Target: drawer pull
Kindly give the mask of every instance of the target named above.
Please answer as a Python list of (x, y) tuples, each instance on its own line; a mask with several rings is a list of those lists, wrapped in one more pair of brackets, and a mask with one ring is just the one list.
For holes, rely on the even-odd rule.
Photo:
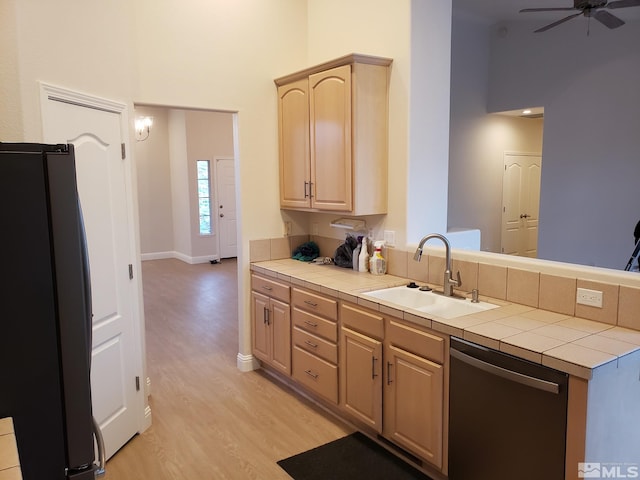
[(272, 289), (272, 287), (267, 285), (263, 285), (262, 288), (268, 291), (271, 291)]
[(377, 360), (377, 358), (373, 357), (372, 358), (372, 379), (375, 379), (376, 376), (378, 376), (375, 372), (375, 363)]
[(316, 347), (317, 349), (318, 345), (311, 342), (312, 341), (306, 340), (305, 339), (305, 344), (315, 349)]
[(310, 370), (305, 370), (305, 373), (310, 376), (316, 380), (318, 379), (319, 375), (320, 374), (314, 373)]
[(387, 385), (389, 385), (392, 383), (391, 376), (391, 368), (392, 364), (391, 362), (387, 362)]
[(305, 320), (304, 323), (309, 326), (315, 328), (319, 327), (318, 326), (318, 324), (310, 321), (309, 320)]
[(305, 300), (304, 303), (314, 308), (318, 306), (318, 304), (313, 302), (309, 300)]
[(270, 310), (266, 307), (264, 307), (264, 323), (267, 325), (271, 324), (270, 323), (270, 317), (269, 319), (270, 314)]

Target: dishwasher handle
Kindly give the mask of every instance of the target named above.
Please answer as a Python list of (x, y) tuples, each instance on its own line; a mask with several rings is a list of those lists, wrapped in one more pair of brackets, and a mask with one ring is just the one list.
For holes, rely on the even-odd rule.
[(537, 378), (497, 366), (466, 354), (453, 348), (449, 351), (451, 356), (461, 361), (486, 372), (520, 384), (555, 394), (559, 394), (560, 390), (559, 384)]

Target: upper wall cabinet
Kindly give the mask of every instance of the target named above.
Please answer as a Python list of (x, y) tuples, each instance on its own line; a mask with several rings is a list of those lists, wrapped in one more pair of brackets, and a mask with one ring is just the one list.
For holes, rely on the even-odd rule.
[(282, 209), (346, 212), (356, 215), (387, 214), (388, 104), (388, 91), (390, 59), (352, 54), (275, 80), (278, 90), (279, 151), (280, 169), (280, 204)]

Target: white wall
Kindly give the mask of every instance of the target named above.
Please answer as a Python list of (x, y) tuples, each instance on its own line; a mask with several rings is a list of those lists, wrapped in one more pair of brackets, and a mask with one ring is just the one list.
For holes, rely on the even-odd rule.
[(411, 69), (409, 99), (410, 110), (408, 131), (409, 153), (406, 183), (407, 187), (407, 242), (416, 243), (425, 235), (432, 232), (445, 233), (447, 229), (447, 203), (449, 148), (449, 116), (452, 6), (451, 0), (413, 0), (411, 14)]
[(23, 127), (22, 110), (20, 106), (20, 84), (18, 70), (18, 57), (16, 13), (15, 0), (2, 0), (0, 4), (0, 110), (0, 141), (23, 141)]
[(132, 106), (133, 88), (135, 84), (135, 52), (133, 48), (134, 19), (130, 14), (131, 8), (129, 0), (116, 0), (100, 3), (65, 0), (51, 2), (44, 0), (2, 0), (14, 3), (16, 14), (16, 39), (18, 58), (17, 70), (19, 82), (19, 94), (23, 138), (27, 141), (40, 141), (42, 137), (39, 104), (38, 81), (60, 86), (123, 102)]
[(540, 22), (523, 22), (507, 24), (507, 35), (501, 38), (493, 31), (490, 78), (489, 111), (509, 110), (527, 105), (545, 106), (545, 117), (539, 238), (538, 253), (541, 258), (620, 269), (624, 268), (633, 248), (633, 229), (640, 216), (640, 190), (637, 185), (640, 174), (640, 117), (637, 111), (640, 101), (640, 26), (637, 20), (615, 30), (609, 30), (592, 21), (590, 35), (586, 35), (586, 19), (580, 17), (543, 34), (532, 34)]
[(135, 117), (142, 116), (152, 116), (154, 120), (151, 134), (145, 141), (135, 142), (135, 157), (136, 161), (139, 214), (140, 242), (140, 248), (144, 259), (149, 258), (149, 253), (161, 257), (166, 257), (174, 250), (173, 237), (173, 221), (170, 164), (169, 135), (169, 111), (164, 108), (142, 107), (137, 106), (135, 110)]
[(185, 260), (192, 258), (191, 235), (191, 221), (189, 195), (189, 181), (187, 155), (186, 111), (182, 110), (169, 110), (169, 151), (172, 218), (173, 222), (173, 251), (183, 255)]

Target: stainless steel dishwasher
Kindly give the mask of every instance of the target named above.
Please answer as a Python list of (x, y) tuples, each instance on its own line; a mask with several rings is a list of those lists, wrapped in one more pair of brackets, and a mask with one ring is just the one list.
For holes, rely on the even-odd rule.
[(454, 480), (564, 480), (567, 406), (568, 375), (558, 371), (456, 338), (452, 336), (450, 358), (449, 479)]

